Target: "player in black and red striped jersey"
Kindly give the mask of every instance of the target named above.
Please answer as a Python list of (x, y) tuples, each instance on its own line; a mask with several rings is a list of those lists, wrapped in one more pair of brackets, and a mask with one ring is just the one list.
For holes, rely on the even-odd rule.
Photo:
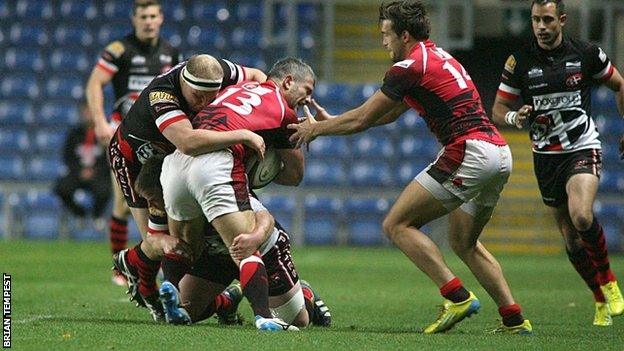
[[(611, 315), (624, 315), (624, 300), (609, 262), (605, 236), (603, 229), (593, 212), (594, 202), (597, 193), (602, 165), (601, 143), (598, 131), (591, 114), (591, 91), (594, 86), (604, 84), (616, 93), (617, 108), (624, 116), (624, 80), (603, 50), (596, 45), (564, 35), (563, 30), (567, 18), (563, 0), (533, 0), (531, 8), (531, 16), (534, 35), (507, 59), (493, 108), (493, 119), (500, 124), (509, 124), (521, 128), (528, 125), (533, 149), (534, 169), (543, 201), (553, 216), (564, 239), (569, 260), (593, 293), (595, 301), (594, 325), (601, 326), (613, 325)], [(519, 97), (523, 105), (517, 110), (512, 110)]]
[(155, 154), (167, 154), (176, 149), (193, 155), (223, 148), (233, 144), (242, 143), (263, 155), (264, 143), (261, 137), (252, 132), (244, 130), (223, 133), (192, 128), (190, 118), (214, 98), (220, 89), (247, 79), (263, 81), (267, 78), (260, 70), (235, 65), (230, 62), (207, 55), (196, 55), (157, 77), (143, 90), (112, 138), (109, 147), (111, 167), (144, 240), (132, 249), (119, 252), (115, 257), (115, 265), (128, 279), (129, 293), (140, 304), (145, 304), (151, 311), (156, 319), (163, 319), (162, 310), (158, 310), (156, 278), (162, 254), (183, 248), (178, 240), (166, 234), (166, 218), (148, 215), (147, 202), (133, 190), (134, 181), (144, 162)]
[(511, 153), (505, 141), (486, 115), (478, 92), (470, 77), (460, 63), (429, 39), (430, 24), (424, 7), (419, 1), (403, 0), (381, 5), (379, 18), (383, 45), (389, 51), (394, 64), (387, 72), (382, 87), (362, 105), (339, 116), (330, 116), (317, 104), (317, 123), (310, 114), (307, 121), (290, 126), (297, 130), (291, 139), (300, 145), (322, 135), (353, 134), (374, 126), (392, 122), (410, 107), (420, 114), (443, 147), (436, 159), (409, 184), (394, 204), (383, 223), (384, 232), (440, 289), (440, 293), (445, 299), (444, 308), (438, 319), (423, 330), (426, 334), (443, 332), (451, 328), (458, 322), (478, 311), (480, 303), (473, 293), (468, 291), (446, 264), (438, 247), (419, 228), (437, 218), (449, 214), (450, 225), (449, 236), (452, 249), (469, 267), (498, 306), (504, 323), (495, 331), (523, 334), (532, 334), (531, 323), (522, 316), (520, 306), (516, 304), (497, 261), (478, 240), (483, 228), (487, 223), (511, 172)]
[[(133, 8), (132, 19), (133, 32), (122, 38), (113, 41), (106, 46), (91, 73), (86, 88), (86, 94), (89, 106), (94, 123), (96, 136), (102, 145), (107, 146), (115, 130), (141, 92), (155, 76), (167, 71), (182, 60), (178, 50), (160, 36), (160, 29), (164, 20), (162, 9), (159, 0), (135, 0)], [(129, 209), (113, 176), (112, 185), (114, 199), (109, 228), (109, 237), (113, 255), (126, 248), (128, 238), (127, 219), (130, 214)], [(115, 101), (109, 123), (105, 117), (103, 87), (112, 82)], [(126, 285), (125, 279), (120, 273), (115, 271), (113, 275), (113, 282), (119, 285)]]

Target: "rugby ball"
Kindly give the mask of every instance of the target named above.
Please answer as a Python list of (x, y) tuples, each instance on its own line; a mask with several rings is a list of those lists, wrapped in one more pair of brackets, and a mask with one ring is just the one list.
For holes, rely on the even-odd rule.
[(264, 159), (260, 161), (255, 153), (250, 156), (246, 162), (246, 170), (249, 187), (252, 189), (258, 189), (265, 186), (275, 179), (283, 167), (283, 164), (275, 149), (270, 148), (265, 151)]

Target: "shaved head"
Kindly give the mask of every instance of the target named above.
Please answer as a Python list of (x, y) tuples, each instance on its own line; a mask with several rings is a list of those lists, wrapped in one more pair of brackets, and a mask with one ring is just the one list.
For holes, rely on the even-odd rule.
[(203, 54), (199, 54), (191, 57), (188, 61), (186, 68), (192, 75), (198, 78), (212, 80), (221, 80), (223, 77), (223, 71), (221, 66), (218, 60), (211, 55)]

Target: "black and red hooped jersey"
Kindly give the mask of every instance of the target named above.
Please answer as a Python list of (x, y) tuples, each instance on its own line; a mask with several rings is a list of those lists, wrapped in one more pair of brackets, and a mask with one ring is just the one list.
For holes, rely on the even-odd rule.
[[(262, 84), (255, 82), (245, 82), (222, 90), (213, 102), (197, 114), (192, 120), (193, 127), (218, 131), (227, 131), (245, 129), (255, 132), (263, 137), (267, 146), (279, 149), (292, 148), (289, 138), (293, 131), (287, 129), (287, 124), (298, 123), (296, 112), (288, 106), (282, 92), (275, 82), (269, 80)], [(230, 148), (240, 160), (245, 158), (245, 148), (239, 144)]]
[(102, 52), (96, 65), (111, 75), (115, 99), (112, 120), (120, 121), (126, 115), (131, 106), (136, 100), (139, 94), (150, 82), (154, 77), (167, 71), (180, 62), (181, 58), (178, 49), (169, 44), (166, 40), (160, 38), (155, 46), (142, 42), (132, 33), (123, 38), (109, 43)]
[[(184, 119), (190, 119), (194, 114), (190, 109), (182, 94), (180, 83), (180, 71), (186, 66), (187, 60), (180, 63), (167, 72), (156, 77), (151, 82), (141, 93), (138, 99), (123, 120), (119, 128), (121, 136), (120, 145), (127, 145), (121, 151), (127, 159), (142, 163), (155, 154), (160, 153), (168, 154), (174, 151), (176, 147), (161, 133), (171, 124)], [(243, 67), (223, 59), (218, 59), (224, 73), (221, 89), (243, 81), (245, 76)]]
[(497, 145), (506, 145), (505, 141), (488, 118), (482, 105), (480, 96), (469, 75), (460, 63), (444, 50), (437, 47), (431, 40), (417, 43), (404, 60), (394, 64), (385, 76), (381, 91), (390, 98), (397, 101), (404, 101), (421, 115), (440, 143), (446, 145), (452, 142), (470, 139), (485, 140)]
[(601, 147), (596, 126), (591, 116), (591, 87), (610, 79), (614, 69), (608, 57), (598, 46), (568, 37), (564, 35), (562, 43), (558, 48), (547, 50), (540, 48), (535, 37), (527, 42), (516, 52), (508, 58), (505, 64), (497, 94), (506, 99), (515, 100), (520, 97), (523, 103), (534, 107), (528, 120), (530, 127), (530, 135), (533, 145), (533, 151), (539, 153), (559, 153), (592, 148), (597, 149)]

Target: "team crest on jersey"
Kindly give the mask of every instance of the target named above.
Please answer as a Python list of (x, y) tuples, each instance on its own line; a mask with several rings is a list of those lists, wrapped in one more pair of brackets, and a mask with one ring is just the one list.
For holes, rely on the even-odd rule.
[(565, 82), (567, 87), (570, 88), (576, 88), (579, 84), (583, 78), (583, 74), (581, 72), (577, 72), (577, 73), (572, 74), (567, 77)]
[(541, 76), (543, 76), (543, 71), (541, 68), (537, 67), (532, 67), (528, 72), (528, 77), (531, 78), (535, 78)]
[(120, 41), (115, 41), (111, 43), (105, 48), (105, 52), (106, 51), (116, 58), (120, 57), (124, 52), (125, 48), (122, 42)]
[(579, 61), (574, 61), (572, 62), (566, 62), (566, 68), (568, 69), (581, 68), (581, 62)]
[(600, 48), (599, 49), (599, 57), (602, 63), (606, 62), (607, 58), (607, 56), (605, 52)]
[(140, 55), (137, 55), (132, 57), (131, 62), (134, 65), (142, 65), (146, 63), (146, 59), (145, 57)]
[(179, 105), (179, 101), (177, 97), (170, 93), (168, 92), (156, 91), (154, 92), (150, 92), (149, 97), (149, 102), (151, 106), (162, 103), (173, 103), (177, 105)]
[(401, 67), (406, 69), (416, 61), (411, 59), (409, 60), (404, 60), (396, 63), (392, 66), (396, 66)]
[(511, 73), (515, 73), (514, 72), (517, 62), (514, 56), (512, 55), (510, 55), (505, 63), (504, 69)]

